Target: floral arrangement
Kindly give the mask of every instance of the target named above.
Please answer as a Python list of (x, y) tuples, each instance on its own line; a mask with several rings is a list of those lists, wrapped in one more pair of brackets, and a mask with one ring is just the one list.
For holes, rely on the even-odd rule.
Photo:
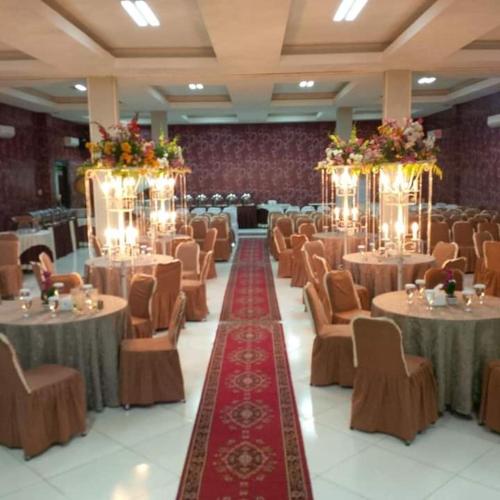
[(41, 278), (41, 298), (43, 303), (48, 303), (48, 299), (55, 294), (56, 290), (53, 283), (51, 274), (48, 270), (43, 270)]
[(366, 141), (357, 137), (357, 131), (353, 126), (349, 139), (345, 140), (334, 134), (329, 136), (331, 143), (325, 151), (326, 159), (318, 163), (315, 170), (326, 170), (330, 172), (337, 166), (354, 165), (358, 166), (365, 163), (365, 157), (368, 150), (369, 141)]
[(451, 269), (447, 269), (446, 272), (447, 273), (446, 280), (443, 286), (443, 289), (448, 296), (453, 298), (456, 290), (456, 285), (457, 287), (456, 281), (453, 277), (453, 273)]
[(176, 136), (170, 141), (166, 139), (163, 133), (162, 133), (159, 138), (158, 142), (154, 146), (154, 153), (157, 160), (157, 165), (161, 168), (170, 168), (183, 173), (191, 172), (189, 168), (185, 166), (182, 147), (179, 144), (179, 136)]

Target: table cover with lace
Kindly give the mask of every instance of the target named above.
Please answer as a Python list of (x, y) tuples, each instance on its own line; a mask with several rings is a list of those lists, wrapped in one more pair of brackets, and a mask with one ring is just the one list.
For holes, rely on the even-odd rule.
[[(398, 290), (398, 258), (394, 257), (388, 258), (375, 256), (369, 253), (363, 256), (359, 253), (350, 253), (343, 256), (344, 269), (351, 271), (355, 283), (366, 286), (371, 300), (376, 296), (385, 293)], [(426, 270), (434, 266), (436, 260), (431, 255), (421, 254), (411, 254), (403, 256), (402, 267), (402, 285), (409, 283), (414, 283), (416, 279), (423, 278)]]
[(332, 269), (337, 269), (341, 267), (343, 263), (343, 256), (347, 253), (357, 252), (358, 245), (365, 245), (365, 234), (363, 233), (346, 234), (339, 231), (331, 231), (327, 232), (321, 232), (313, 234), (313, 240), (318, 240), (324, 242), (326, 258)]
[(167, 255), (156, 254), (151, 256), (141, 256), (134, 259), (123, 261), (112, 261), (106, 257), (97, 257), (88, 259), (85, 264), (85, 278), (87, 282), (92, 284), (101, 293), (126, 298), (128, 295), (128, 287), (133, 274), (140, 273), (154, 275), (155, 266), (160, 263), (168, 263), (174, 258)]
[(121, 298), (102, 295), (98, 297), (104, 302), (104, 309), (86, 314), (76, 314), (70, 311), (60, 311), (54, 319), (38, 298), (34, 299), (29, 318), (24, 318), (19, 301), (3, 301), (0, 307), (0, 332), (6, 334), (16, 350), (22, 367), (28, 369), (44, 364), (58, 364), (74, 368), (80, 371), (85, 380), (88, 409), (101, 411), (105, 406), (119, 406), (119, 377), (118, 366), (120, 342), (130, 328), (127, 302)]
[(475, 297), (471, 312), (465, 312), (461, 293), (457, 293), (458, 305), (436, 307), (430, 312), (423, 300), (416, 300), (413, 305), (408, 304), (405, 292), (398, 291), (377, 296), (372, 303), (372, 315), (377, 316), (386, 316), (391, 318), (401, 327), (405, 353), (422, 356), (431, 359), (438, 384), (438, 404), (441, 412), (448, 408), (465, 415), (470, 415), (475, 407), (480, 403), (481, 393), (481, 381), (484, 367), (488, 361), (500, 358), (500, 298), (487, 296), (483, 305), (479, 304)]

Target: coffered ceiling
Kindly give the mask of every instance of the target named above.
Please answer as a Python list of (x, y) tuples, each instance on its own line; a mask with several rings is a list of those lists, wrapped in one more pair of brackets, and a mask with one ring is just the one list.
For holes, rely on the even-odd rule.
[[(388, 69), (409, 69), (415, 72), (413, 85), (414, 115), (425, 115), (473, 98), (500, 90), (500, 0), (370, 0), (355, 21), (334, 23), (331, 18), (341, 0), (147, 0), (161, 22), (159, 27), (138, 28), (121, 7), (119, 0), (0, 0), (0, 101), (76, 121), (87, 122), (86, 94), (73, 89), (74, 83), (85, 83), (86, 76), (113, 75), (118, 79), (121, 114), (125, 118), (138, 111), (146, 121), (149, 111), (166, 109), (170, 123), (230, 123), (334, 120), (337, 107), (353, 106), (355, 119), (380, 118), (384, 71)], [(418, 76), (436, 76), (436, 82), (425, 86), (417, 84)], [(301, 80), (314, 80), (315, 86), (308, 88), (298, 87)], [(190, 82), (205, 84), (203, 90), (189, 90)]]

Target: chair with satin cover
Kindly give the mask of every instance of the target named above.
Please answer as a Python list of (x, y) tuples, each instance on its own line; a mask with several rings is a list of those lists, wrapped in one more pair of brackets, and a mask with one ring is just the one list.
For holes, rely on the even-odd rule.
[(457, 269), (445, 269), (431, 268), (426, 271), (424, 275), (425, 287), (427, 289), (434, 289), (437, 285), (446, 283), (450, 277), (456, 281), (456, 291), (463, 291), (464, 274), (461, 270)]
[(185, 395), (182, 371), (177, 346), (177, 342), (183, 322), (186, 304), (186, 295), (180, 291), (173, 306), (168, 328), (168, 335), (151, 338), (128, 339), (122, 340), (120, 355), (120, 402), (127, 409), (132, 405), (150, 405), (161, 402), (185, 401)]
[(99, 257), (103, 256), (102, 245), (98, 237), (94, 235), (90, 235), (90, 240), (89, 242), (94, 255), (94, 257)]
[(181, 290), (186, 294), (186, 321), (203, 321), (209, 313), (207, 302), (206, 289), (206, 282), (210, 261), (213, 258), (211, 252), (207, 252), (201, 268), (200, 274), (198, 279), (183, 279), (181, 283)]
[(171, 242), (169, 248), (169, 253), (170, 255), (175, 257), (177, 249), (177, 247), (183, 243), (190, 242), (194, 242), (193, 238), (187, 235), (177, 235)]
[(201, 216), (196, 216), (189, 222), (193, 230), (193, 237), (197, 243), (201, 246), (202, 245), (208, 229), (208, 218)]
[(209, 227), (217, 229), (217, 234), (213, 254), (213, 259), (216, 261), (227, 261), (230, 259), (232, 251), (232, 246), (231, 237), (228, 220), (226, 215), (214, 216)]
[(456, 269), (461, 271), (465, 274), (467, 267), (467, 259), (464, 257), (458, 257), (453, 259), (449, 259), (444, 262), (442, 266), (442, 269), (447, 270), (451, 270)]
[(477, 227), (477, 232), (482, 232), (486, 231), (490, 233), (492, 237), (493, 240), (498, 241), (500, 240), (500, 238), (499, 227), (497, 223), (493, 222), (480, 222)]
[(277, 212), (269, 212), (268, 216), (267, 238), (268, 242), (269, 250), (272, 256), (276, 260), (278, 260), (277, 250), (274, 243), (274, 239), (273, 230), (276, 225), (276, 221), (281, 217), (283, 217), (283, 213), (281, 211)]
[(301, 212), (304, 213), (315, 213), (316, 211), (314, 207), (315, 206), (310, 205), (306, 205), (301, 208)]
[(156, 286), (156, 280), (154, 276), (139, 273), (133, 275), (130, 285), (128, 299), (128, 303), (133, 331), (134, 338), (147, 338), (152, 337), (153, 333), (152, 300)]
[[(312, 217), (301, 213), (293, 216), (291, 217), (294, 219), (294, 223), (295, 231), (297, 234), (299, 231), (299, 227), (303, 224), (312, 224), (314, 227), (314, 221)], [(298, 234), (302, 234), (304, 233), (300, 233)]]
[(85, 384), (82, 376), (76, 369), (52, 364), (41, 365), (29, 370), (23, 371), (13, 347), (6, 336), (0, 333), (0, 443), (10, 448), (23, 448), (25, 459), (29, 459), (43, 452), (55, 443), (64, 444), (77, 434), (83, 435), (86, 431), (86, 405)]
[(291, 248), (290, 237), (294, 232), (294, 228), (293, 219), (289, 216), (282, 216), (276, 220), (276, 226), (281, 232), (285, 240), (287, 248)]
[(325, 230), (329, 231), (331, 228), (331, 219), (329, 215), (327, 214), (321, 213), (317, 213), (314, 217), (314, 223), (317, 231), (315, 232), (322, 232)]
[(19, 258), (20, 252), (20, 244), (18, 236), (13, 233), (5, 233), (0, 239), (0, 297), (6, 299), (14, 298), (18, 295), (23, 283), (23, 278), (21, 266)]
[(207, 213), (213, 215), (218, 215), (221, 213), (222, 209), (219, 207), (214, 207), (212, 206), (207, 208)]
[(459, 249), (457, 244), (453, 242), (448, 242), (438, 241), (432, 250), (432, 255), (435, 259), (435, 263), (437, 267), (441, 268), (445, 261), (457, 258)]
[(197, 279), (200, 273), (200, 247), (196, 241), (191, 240), (180, 243), (176, 248), (175, 258), (182, 262), (182, 277), (185, 279)]
[(215, 262), (214, 258), (213, 258), (217, 236), (217, 229), (213, 227), (207, 231), (199, 256), (200, 267), (206, 255), (210, 250), (212, 252), (212, 256), (207, 277), (207, 279), (212, 279), (217, 277)]
[(486, 286), (486, 294), (500, 297), (500, 242), (492, 241), (485, 241), (483, 244), (485, 270), (484, 277), (484, 283)]
[(451, 215), (447, 220), (448, 225), (450, 230), (455, 222), (459, 222), (464, 221), (464, 219), (462, 215)]
[(482, 396), (479, 417), (479, 423), (496, 432), (500, 432), (500, 360), (492, 360), (485, 366), (482, 384)]
[(352, 387), (354, 378), (352, 331), (351, 325), (334, 325), (328, 322), (321, 300), (315, 288), (311, 283), (307, 283), (304, 289), (307, 307), (312, 317), (315, 336), (312, 351), (310, 384), (314, 386), (322, 386), (336, 384), (347, 387)]
[(459, 247), (459, 257), (466, 257), (468, 265), (466, 272), (473, 272), (475, 268), (475, 254), (473, 238), (473, 226), (467, 221), (461, 221), (453, 224), (452, 229), (453, 241), (457, 243)]
[(180, 291), (182, 275), (182, 265), (181, 261), (176, 259), (167, 263), (160, 263), (156, 265), (154, 275), (156, 282), (156, 288), (152, 300), (152, 308), (153, 330), (156, 330), (168, 328), (174, 306)]
[(301, 234), (306, 236), (308, 240), (308, 241), (312, 241), (313, 237), (313, 235), (317, 232), (316, 227), (313, 222), (304, 222), (299, 225), (298, 226), (298, 234)]
[(184, 235), (189, 237), (190, 238), (194, 238), (194, 231), (192, 226), (187, 224), (183, 224), (178, 227), (178, 228), (176, 232), (180, 235)]
[(438, 242), (446, 242), (446, 243), (450, 242), (450, 232), (448, 224), (446, 222), (436, 221), (432, 221), (431, 224), (431, 239), (430, 241), (431, 251), (433, 251)]
[(476, 263), (474, 273), (474, 283), (484, 283), (485, 277), (485, 267), (483, 245), (485, 241), (493, 241), (492, 235), (487, 231), (478, 231), (473, 234), (473, 238), (476, 257)]
[(404, 355), (401, 331), (395, 322), (387, 318), (355, 318), (352, 324), (353, 331), (354, 365), (356, 369), (351, 404), (351, 428), (367, 432), (380, 432), (398, 437), (410, 445), (417, 433), (422, 431), (438, 419), (437, 400), (437, 386), (431, 362), (423, 357)]
[(324, 276), (323, 280), (326, 297), (329, 303), (332, 313), (332, 323), (349, 324), (352, 319), (358, 316), (370, 316), (370, 311), (363, 309), (350, 272), (346, 270), (328, 271)]
[(275, 227), (273, 230), (274, 239), (276, 248), (278, 253), (278, 263), (277, 276), (280, 278), (288, 278), (292, 277), (293, 257), (293, 249), (287, 247), (283, 235), (278, 227)]
[(489, 223), (489, 217), (487, 217), (483, 215), (478, 214), (468, 220), (468, 222), (472, 225), (474, 230), (477, 231), (479, 230), (479, 225), (482, 224)]
[(302, 251), (303, 245), (308, 241), (305, 235), (293, 234), (290, 239), (291, 243), (292, 256), (291, 285), (293, 287), (304, 287), (307, 282), (307, 276), (302, 255)]
[[(72, 289), (81, 287), (84, 283), (79, 273), (73, 272), (74, 273), (56, 274), (50, 274), (50, 280), (54, 283), (61, 283), (63, 286), (59, 291), (64, 294), (70, 293)], [(42, 268), (40, 263), (35, 262), (31, 262), (31, 267), (40, 290), (41, 291), (43, 290), (44, 274), (45, 271)]]

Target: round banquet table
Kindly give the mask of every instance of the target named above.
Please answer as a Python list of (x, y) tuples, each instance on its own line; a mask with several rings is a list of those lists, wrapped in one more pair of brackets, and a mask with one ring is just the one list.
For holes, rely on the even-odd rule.
[(411, 305), (407, 304), (405, 292), (399, 291), (377, 296), (372, 303), (372, 316), (386, 316), (391, 318), (401, 327), (405, 353), (426, 357), (432, 361), (438, 385), (438, 404), (441, 412), (447, 407), (461, 414), (470, 415), (475, 405), (480, 404), (481, 392), (481, 380), (485, 364), (490, 360), (500, 358), (500, 298), (487, 296), (482, 306), (474, 299), (471, 313), (464, 311), (461, 293), (457, 293), (458, 305), (437, 307), (430, 311), (422, 300), (417, 300)]
[(124, 261), (112, 261), (107, 257), (96, 257), (88, 259), (85, 264), (85, 271), (86, 281), (90, 283), (101, 293), (127, 298), (128, 294), (129, 284), (134, 274), (139, 273), (153, 275), (156, 265), (160, 263), (168, 263), (174, 259), (168, 255), (155, 254), (151, 256), (140, 256), (136, 258)]
[(357, 246), (365, 244), (366, 235), (363, 233), (347, 234), (347, 244), (346, 241), (346, 237), (344, 233), (337, 231), (332, 231), (330, 232), (321, 232), (313, 234), (313, 240), (319, 240), (324, 242), (326, 258), (333, 269), (338, 269), (342, 264), (342, 260), (347, 248), (347, 253), (353, 252), (357, 252)]
[[(388, 258), (373, 256), (370, 252), (363, 256), (359, 253), (350, 253), (343, 256), (344, 268), (351, 272), (355, 283), (365, 286), (371, 299), (378, 295), (392, 291), (398, 290), (398, 275), (399, 257), (393, 257)], [(434, 266), (435, 260), (433, 256), (424, 254), (411, 254), (403, 256), (402, 267), (402, 284), (409, 283), (414, 283), (416, 279), (423, 278), (426, 270)]]
[(102, 295), (98, 298), (104, 302), (103, 309), (88, 313), (75, 314), (71, 311), (60, 311), (55, 318), (43, 307), (39, 298), (34, 299), (29, 318), (23, 318), (23, 313), (18, 301), (3, 301), (0, 307), (0, 331), (7, 336), (17, 352), (22, 368), (27, 369), (44, 364), (58, 364), (78, 369), (86, 382), (87, 408), (100, 411), (105, 406), (119, 406), (119, 376), (118, 372), (119, 348), (122, 337), (128, 336), (130, 325), (127, 303), (123, 298)]

